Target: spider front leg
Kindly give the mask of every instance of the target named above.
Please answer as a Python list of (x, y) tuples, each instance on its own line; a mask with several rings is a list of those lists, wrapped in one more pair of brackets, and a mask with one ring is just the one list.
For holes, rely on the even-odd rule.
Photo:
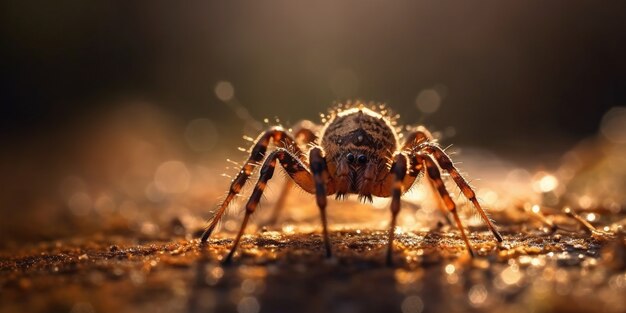
[(233, 245), (228, 255), (224, 261), (226, 263), (230, 262), (237, 248), (241, 238), (244, 233), (250, 217), (257, 207), (268, 181), (273, 177), (277, 159), (292, 179), (306, 191), (312, 192), (313, 188), (313, 179), (303, 163), (294, 155), (284, 148), (279, 148), (271, 153), (266, 159), (261, 168), (259, 178), (249, 199), (245, 207), (246, 212), (238, 233), (233, 243)]
[(464, 229), (461, 221), (458, 214), (456, 206), (449, 193), (446, 188), (441, 176), (439, 169), (433, 159), (428, 155), (416, 155), (417, 161), (422, 163), (426, 168), (429, 177), (433, 182), (438, 192), (444, 203), (448, 209), (452, 213), (458, 228), (469, 252), (470, 256), (474, 257), (474, 253)]
[[(316, 141), (317, 137), (313, 128), (317, 126), (311, 122), (306, 120), (298, 123), (295, 129), (294, 137), (297, 144), (301, 146), (306, 146)], [(283, 210), (290, 191), (293, 187), (293, 182), (290, 180), (286, 180), (283, 185), (272, 211), (270, 218), (263, 224), (268, 225), (273, 225), (277, 223)], [(306, 162), (304, 154), (300, 154), (299, 156), (302, 161)]]
[(393, 243), (395, 235), (395, 229), (397, 221), (397, 216), (400, 210), (400, 198), (404, 190), (403, 191), (404, 186), (403, 181), (407, 171), (407, 158), (402, 154), (398, 154), (394, 157), (394, 161), (391, 167), (390, 171), (394, 176), (394, 177), (391, 195), (392, 199), (390, 208), (392, 215), (389, 231), (386, 261), (387, 265), (391, 267), (392, 263)]
[(312, 149), (311, 148), (309, 161), (311, 170), (315, 184), (315, 190), (316, 202), (320, 211), (323, 229), (323, 238), (327, 258), (331, 258), (332, 254), (330, 240), (327, 227), (327, 218), (326, 214), (327, 198), (327, 194), (326, 187), (329, 181), (329, 175), (326, 162), (321, 149), (316, 147)]
[(206, 242), (214, 230), (231, 201), (238, 195), (256, 167), (263, 159), (271, 140), (277, 145), (283, 147), (291, 146), (299, 153), (301, 153), (299, 149), (295, 144), (293, 138), (280, 127), (275, 127), (261, 134), (256, 140), (251, 152), (250, 156), (240, 171), (231, 183), (228, 194), (225, 199), (220, 205), (212, 221), (203, 234), (201, 238), (202, 243)]

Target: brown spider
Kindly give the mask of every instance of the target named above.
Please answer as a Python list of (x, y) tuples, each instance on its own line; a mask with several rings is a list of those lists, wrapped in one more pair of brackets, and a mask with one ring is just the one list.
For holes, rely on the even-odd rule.
[[(202, 243), (207, 241), (231, 201), (239, 193), (257, 165), (264, 160), (257, 183), (246, 205), (246, 212), (241, 226), (225, 262), (231, 261), (251, 215), (255, 211), (268, 181), (273, 175), (278, 160), (293, 182), (307, 192), (315, 195), (321, 215), (326, 256), (331, 257), (331, 247), (328, 234), (326, 214), (327, 196), (335, 194), (338, 199), (356, 193), (361, 200), (371, 200), (372, 196), (391, 197), (391, 215), (386, 262), (392, 264), (392, 248), (397, 216), (400, 210), (400, 196), (410, 189), (419, 175), (425, 170), (429, 180), (437, 191), (446, 207), (452, 214), (470, 255), (474, 255), (453, 201), (441, 177), (440, 168), (449, 173), (466, 198), (472, 203), (499, 243), (502, 238), (477, 201), (474, 191), (455, 167), (447, 154), (437, 144), (428, 130), (420, 125), (408, 134), (401, 146), (399, 139), (399, 130), (394, 127), (395, 122), (383, 105), (368, 108), (362, 103), (358, 102), (354, 104), (339, 105), (325, 121), (318, 137), (312, 127), (301, 127), (295, 134), (295, 138), (281, 127), (274, 127), (264, 132), (256, 139), (249, 158), (231, 184), (228, 194), (219, 207), (215, 216), (201, 238)], [(308, 143), (308, 158), (295, 142)], [(271, 140), (278, 148), (266, 155)], [(292, 184), (289, 180), (284, 191)]]

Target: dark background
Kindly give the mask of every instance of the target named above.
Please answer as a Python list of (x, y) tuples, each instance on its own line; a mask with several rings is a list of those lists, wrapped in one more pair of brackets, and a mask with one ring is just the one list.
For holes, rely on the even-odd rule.
[[(610, 107), (624, 104), (626, 99), (626, 6), (623, 1), (594, 2), (590, 1), (449, 2), (425, 1), (406, 3), (371, 1), (320, 2), (305, 4), (294, 1), (246, 2), (193, 1), (170, 5), (160, 2), (72, 1), (50, 2), (4, 1), (0, 18), (4, 56), (1, 123), (4, 137), (33, 139), (88, 116), (113, 109), (120, 98), (132, 97), (152, 102), (168, 115), (185, 120), (200, 116), (211, 116), (227, 125), (241, 124), (231, 110), (215, 97), (213, 89), (218, 80), (226, 80), (234, 84), (236, 97), (256, 119), (278, 116), (285, 120), (314, 119), (334, 101), (350, 98), (388, 102), (409, 123), (422, 122), (437, 128), (454, 126), (457, 131), (455, 142), (492, 147), (539, 149), (551, 139), (571, 143), (582, 137), (596, 132), (602, 114)], [(415, 100), (419, 90), (443, 84), (447, 91), (440, 110), (426, 117), (416, 109)], [(350, 71), (357, 78), (357, 85), (343, 94), (335, 94), (328, 84), (335, 73), (343, 69)], [(237, 126), (233, 138), (241, 136), (241, 128)]]
[[(178, 3), (154, 1), (3, 1), (0, 9), (1, 63), (0, 126), (0, 200), (4, 237), (27, 237), (38, 232), (22, 226), (37, 220), (61, 224), (68, 220), (70, 197), (63, 191), (68, 182), (81, 182), (71, 191), (95, 203), (104, 195), (121, 209), (127, 198), (146, 208), (144, 190), (155, 181), (156, 169), (170, 159), (185, 162), (197, 191), (182, 193), (195, 199), (193, 215), (205, 218), (214, 200), (223, 192), (228, 179), (216, 178), (227, 163), (223, 159), (244, 160), (243, 153), (234, 154), (243, 134), (255, 137), (261, 119), (279, 116), (284, 122), (318, 118), (334, 101), (352, 98), (385, 102), (403, 117), (399, 121), (409, 124), (421, 123), (447, 134), (443, 145), (479, 147), (533, 169), (558, 165), (560, 156), (582, 139), (596, 134), (605, 111), (626, 104), (626, 1), (448, 1), (318, 1), (306, 4), (296, 1), (186, 1)], [(186, 144), (185, 127), (196, 118), (206, 118), (216, 126), (209, 132), (210, 148), (198, 152)], [(422, 90), (433, 88), (444, 96), (438, 111), (428, 114), (419, 111), (415, 100)], [(235, 99), (225, 102), (216, 97), (215, 88), (220, 80), (232, 83)], [(106, 212), (89, 219), (93, 224), (81, 222), (67, 227), (67, 233), (79, 224), (95, 228)]]

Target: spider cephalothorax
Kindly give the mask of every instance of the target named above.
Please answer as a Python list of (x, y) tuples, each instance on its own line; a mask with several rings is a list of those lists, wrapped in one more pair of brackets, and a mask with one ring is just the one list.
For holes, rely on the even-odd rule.
[[(388, 264), (392, 262), (392, 248), (397, 215), (400, 209), (400, 196), (411, 187), (422, 172), (426, 172), (429, 181), (437, 191), (447, 209), (451, 213), (471, 255), (472, 249), (457, 212), (456, 205), (450, 196), (441, 177), (440, 168), (449, 174), (468, 200), (472, 203), (498, 241), (503, 240), (478, 202), (473, 190), (454, 166), (450, 158), (436, 143), (428, 130), (421, 126), (412, 128), (401, 143), (399, 133), (395, 126), (395, 120), (382, 105), (366, 107), (362, 102), (338, 106), (323, 120), (324, 124), (319, 133), (306, 125), (314, 125), (304, 121), (293, 136), (281, 127), (274, 127), (260, 134), (250, 152), (250, 156), (231, 184), (227, 197), (221, 204), (215, 216), (200, 240), (206, 242), (232, 199), (239, 193), (257, 165), (262, 162), (258, 181), (246, 205), (246, 214), (232, 248), (225, 261), (231, 260), (251, 214), (255, 211), (268, 180), (272, 177), (278, 160), (293, 181), (305, 191), (314, 194), (321, 214), (326, 255), (332, 256), (326, 221), (326, 197), (332, 195), (341, 198), (349, 194), (356, 194), (361, 200), (371, 200), (372, 196), (391, 197), (391, 220), (387, 256)], [(274, 151), (266, 152), (271, 141), (278, 147)], [(308, 148), (307, 154), (303, 152), (298, 143)], [(283, 191), (288, 191), (290, 182)]]
[(371, 200), (371, 196), (387, 196), (390, 191), (383, 191), (374, 187), (381, 182), (388, 176), (393, 154), (397, 150), (398, 142), (398, 137), (394, 128), (387, 117), (367, 108), (359, 106), (345, 110), (336, 111), (332, 114), (323, 131), (321, 142), (321, 148), (326, 152), (326, 161), (330, 177), (334, 177), (334, 190), (327, 190), (332, 194), (336, 194), (338, 198), (348, 194), (357, 194), (362, 198)]

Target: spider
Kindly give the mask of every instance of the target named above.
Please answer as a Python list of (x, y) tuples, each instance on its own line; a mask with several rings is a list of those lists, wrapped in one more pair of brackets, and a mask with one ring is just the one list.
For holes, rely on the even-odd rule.
[[(250, 218), (258, 205), (267, 183), (273, 176), (278, 161), (290, 178), (284, 191), (288, 190), (293, 182), (305, 191), (315, 196), (320, 212), (323, 229), (323, 239), (326, 257), (333, 256), (328, 232), (326, 211), (327, 196), (336, 195), (337, 200), (356, 193), (361, 201), (372, 201), (372, 196), (391, 197), (391, 221), (389, 226), (386, 259), (387, 264), (391, 266), (396, 221), (400, 208), (400, 197), (411, 188), (420, 174), (426, 171), (428, 179), (442, 200), (447, 210), (451, 212), (469, 253), (473, 257), (474, 253), (457, 212), (457, 208), (442, 179), (440, 168), (449, 174), (464, 195), (474, 206), (498, 242), (502, 242), (502, 238), (480, 205), (472, 188), (455, 167), (450, 158), (437, 143), (429, 131), (423, 126), (414, 127), (401, 143), (399, 133), (394, 121), (383, 104), (369, 107), (361, 102), (340, 104), (331, 112), (321, 129), (318, 137), (312, 123), (302, 123), (303, 127), (296, 131), (294, 136), (281, 127), (273, 127), (260, 134), (250, 151), (250, 156), (230, 185), (229, 191), (201, 238), (201, 243), (206, 243), (231, 201), (238, 195), (258, 164), (262, 163), (258, 180), (245, 207), (245, 215), (231, 249), (224, 262), (230, 263)], [(298, 143), (309, 144), (307, 153), (298, 147)], [(274, 150), (266, 153), (271, 141), (278, 147)]]

